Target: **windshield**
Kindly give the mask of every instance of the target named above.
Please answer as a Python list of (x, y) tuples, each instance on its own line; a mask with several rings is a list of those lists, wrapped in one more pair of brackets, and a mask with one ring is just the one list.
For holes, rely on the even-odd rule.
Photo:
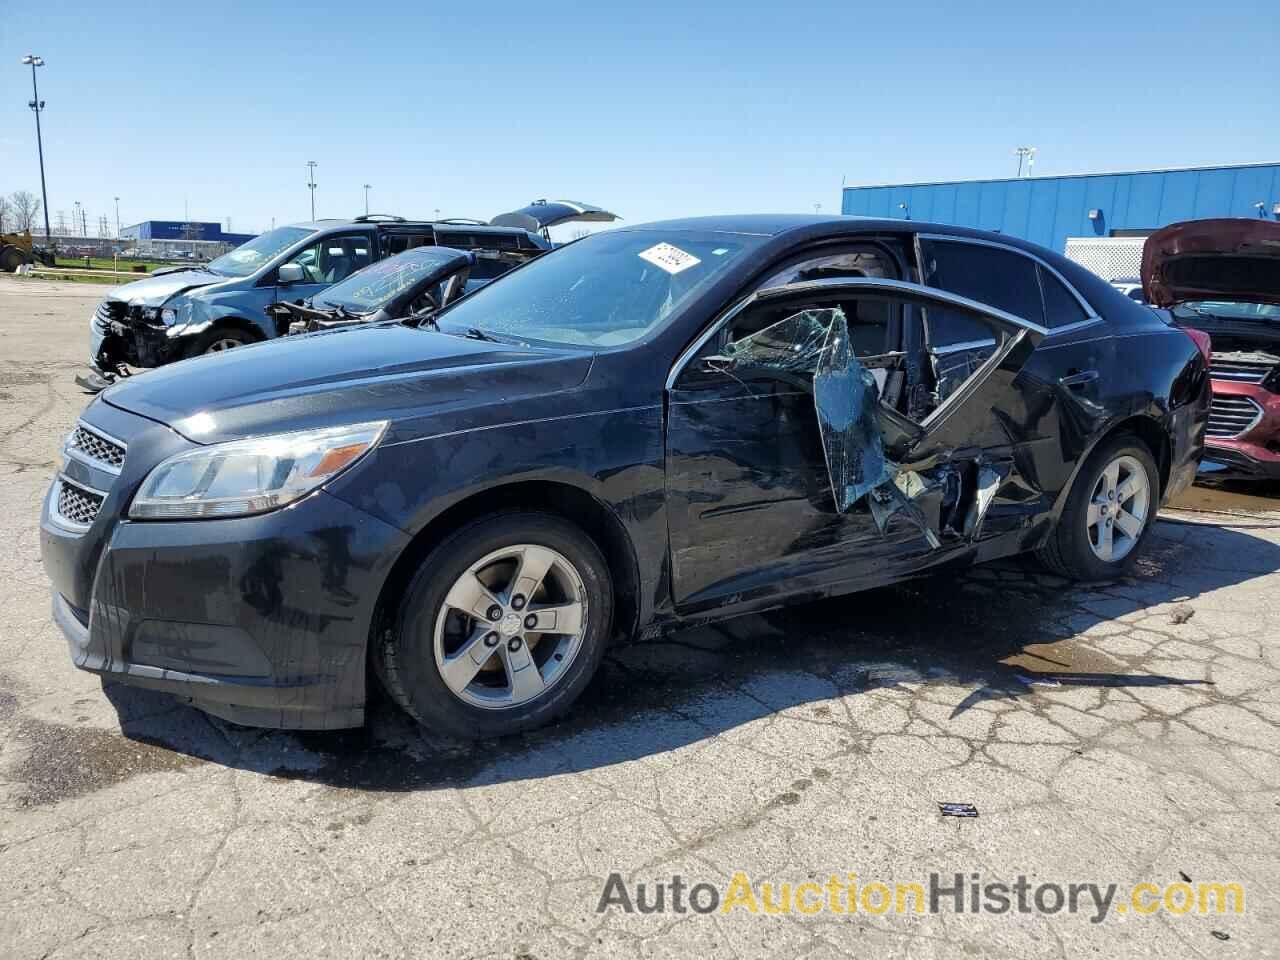
[(1178, 305), (1173, 308), (1174, 314), (1182, 318), (1195, 315), (1231, 319), (1262, 321), (1273, 321), (1280, 320), (1280, 306), (1272, 304), (1264, 304), (1218, 301), (1196, 301)]
[(456, 250), (434, 247), (419, 247), (383, 260), (353, 274), (345, 280), (327, 289), (316, 298), (318, 303), (342, 308), (351, 313), (372, 313), (428, 276), (439, 272), (451, 264), (461, 267), (468, 261), (469, 256)]
[(262, 234), (211, 262), (207, 267), (209, 271), (220, 275), (242, 277), (252, 274), (272, 260), (283, 251), (298, 241), (314, 233), (314, 230), (298, 227), (280, 227)]
[(470, 295), (438, 317), (442, 328), (476, 329), (499, 336), (593, 347), (622, 345), (642, 337), (707, 286), (744, 252), (759, 245), (765, 238), (708, 232), (635, 230), (599, 233), (572, 243), (538, 259)]

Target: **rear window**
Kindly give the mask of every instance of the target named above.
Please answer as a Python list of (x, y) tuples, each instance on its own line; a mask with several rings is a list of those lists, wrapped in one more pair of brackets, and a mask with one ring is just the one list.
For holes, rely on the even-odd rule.
[[(1087, 314), (1076, 298), (1052, 273), (1039, 265), (1039, 275), (1044, 298), (1045, 314), (1048, 328), (1060, 327), (1087, 319)], [(1137, 297), (1130, 294), (1131, 298), (1142, 302), (1142, 291), (1140, 287), (1135, 290)]]

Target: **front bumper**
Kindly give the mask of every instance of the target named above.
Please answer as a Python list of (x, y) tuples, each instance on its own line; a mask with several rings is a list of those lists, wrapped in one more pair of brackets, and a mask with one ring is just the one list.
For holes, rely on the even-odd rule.
[(1256, 384), (1214, 379), (1212, 383), (1215, 401), (1215, 410), (1255, 411), (1251, 425), (1235, 436), (1209, 436), (1206, 443), (1205, 460), (1223, 464), (1233, 474), (1252, 477), (1275, 479), (1280, 478), (1280, 396)]
[(41, 551), (52, 586), (53, 617), (65, 635), (74, 665), (115, 681), (171, 693), (214, 715), (248, 725), (295, 729), (329, 729), (362, 724), (366, 694), (366, 648), (379, 592), (392, 564), (408, 541), (407, 534), (320, 490), (287, 509), (254, 517), (183, 522), (129, 521), (121, 516), (146, 470), (129, 469), (135, 446), (131, 441), (123, 472), (88, 528), (71, 529), (57, 512), (57, 480), (41, 512)]

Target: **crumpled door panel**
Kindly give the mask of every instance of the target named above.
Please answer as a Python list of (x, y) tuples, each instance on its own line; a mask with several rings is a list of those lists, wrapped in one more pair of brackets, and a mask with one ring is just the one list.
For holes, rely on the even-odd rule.
[[(931, 432), (880, 401), (880, 388), (875, 375), (853, 352), (846, 315), (839, 307), (803, 310), (725, 347), (726, 373), (767, 370), (811, 386), (832, 493), (838, 512), (847, 512), (865, 498), (876, 527), (883, 536), (895, 515), (917, 527), (931, 549), (941, 547), (943, 537), (974, 539), (980, 534), (985, 514), (1000, 484), (1009, 477), (1010, 464), (989, 462), (980, 453), (961, 461), (940, 456), (935, 444), (923, 444)], [(1019, 366), (1035, 345), (1019, 331), (1000, 335), (984, 365), (954, 387), (956, 405), (981, 387), (980, 378), (991, 373), (1014, 353)], [(922, 445), (928, 446), (929, 466), (916, 454)], [(898, 455), (911, 465), (895, 462), (890, 455)]]

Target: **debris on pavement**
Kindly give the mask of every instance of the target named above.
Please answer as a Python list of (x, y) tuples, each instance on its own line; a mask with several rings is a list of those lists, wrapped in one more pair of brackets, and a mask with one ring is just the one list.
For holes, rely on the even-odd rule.
[(945, 817), (972, 818), (976, 818), (979, 814), (976, 806), (970, 803), (946, 802), (940, 802), (938, 804), (941, 815)]
[(1188, 604), (1183, 603), (1176, 606), (1171, 610), (1170, 619), (1173, 624), (1183, 624), (1190, 620), (1195, 614), (1195, 609)]

